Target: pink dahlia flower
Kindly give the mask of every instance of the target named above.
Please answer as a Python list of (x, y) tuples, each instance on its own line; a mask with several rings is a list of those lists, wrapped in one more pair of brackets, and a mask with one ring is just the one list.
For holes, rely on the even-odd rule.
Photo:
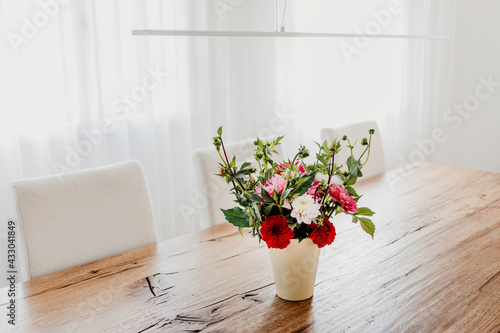
[(262, 188), (264, 188), (272, 197), (275, 191), (278, 195), (281, 195), (283, 191), (286, 182), (284, 178), (280, 175), (276, 174), (263, 185), (260, 185), (255, 188), (255, 193), (260, 196), (262, 197)]
[(345, 213), (348, 214), (349, 212), (356, 213), (358, 210), (356, 201), (351, 197), (346, 189), (342, 185), (332, 184), (328, 190), (328, 192), (334, 202), (339, 202)]

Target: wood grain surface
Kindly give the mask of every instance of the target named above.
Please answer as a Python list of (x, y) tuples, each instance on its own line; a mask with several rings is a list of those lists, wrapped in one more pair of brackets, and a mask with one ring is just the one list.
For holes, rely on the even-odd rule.
[(333, 245), (322, 249), (313, 299), (300, 302), (287, 302), (276, 297), (267, 248), (249, 235), (242, 238), (233, 226), (224, 224), (194, 234), (180, 237), (22, 283), (17, 286), (17, 324), (14, 329), (7, 324), (7, 288), (0, 289), (1, 331), (34, 332), (342, 332), (500, 332), (500, 174), (423, 164), (413, 170), (411, 176), (392, 188), (383, 176), (364, 181), (357, 188), (359, 193), (365, 194), (359, 203), (376, 211), (374, 221), (377, 227), (374, 241), (345, 216), (337, 216), (334, 220), (338, 235)]

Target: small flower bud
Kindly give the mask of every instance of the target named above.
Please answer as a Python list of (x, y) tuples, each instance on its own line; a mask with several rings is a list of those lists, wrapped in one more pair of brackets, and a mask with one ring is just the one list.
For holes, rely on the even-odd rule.
[(220, 167), (222, 168), (219, 168), (219, 172), (218, 175), (222, 177), (224, 177), (226, 175), (226, 171), (224, 167)]
[(262, 159), (263, 157), (263, 153), (261, 152), (257, 152), (256, 155), (257, 160), (258, 159)]
[(221, 141), (219, 137), (214, 137), (213, 139), (213, 143), (217, 150), (220, 150), (221, 145)]
[(308, 157), (310, 154), (309, 150), (304, 146), (301, 145), (301, 146), (299, 150), (299, 154), (298, 156), (303, 159), (304, 158)]
[(343, 135), (342, 140), (345, 141), (347, 140), (347, 136), (345, 135)]
[(363, 138), (361, 142), (361, 145), (364, 146), (368, 145), (368, 141), (367, 138)]
[(374, 129), (370, 129), (369, 131), (369, 135), (370, 133), (371, 135), (375, 133), (375, 130)]

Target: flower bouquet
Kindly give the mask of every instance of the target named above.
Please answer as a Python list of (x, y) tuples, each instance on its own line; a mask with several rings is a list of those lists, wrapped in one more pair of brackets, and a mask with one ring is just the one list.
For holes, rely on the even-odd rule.
[[(293, 160), (275, 161), (272, 156), (277, 154), (275, 147), (282, 141), (282, 136), (271, 142), (264, 142), (258, 138), (255, 142), (254, 161), (250, 162), (237, 163), (235, 155), (229, 160), (222, 137), (222, 126), (212, 140), (223, 162), (219, 164), (219, 176), (223, 177), (227, 183), (232, 185), (231, 191), (235, 196), (236, 207), (222, 210), (228, 222), (238, 227), (241, 234), (245, 228), (252, 228), (252, 235), (264, 241), (270, 250), (290, 248), (293, 240), (296, 245), (309, 242), (315, 248), (318, 257), (320, 248), (333, 243), (336, 235), (335, 228), (331, 221), (333, 216), (342, 213), (350, 215), (353, 223), (359, 223), (364, 231), (373, 236), (376, 228), (370, 218), (375, 213), (367, 207), (358, 207), (358, 202), (361, 197), (352, 187), (362, 175), (362, 169), (369, 157), (373, 130), (368, 131), (369, 137), (361, 140), (360, 144), (365, 147), (360, 156), (356, 157), (352, 153), (356, 142), (352, 143), (346, 136), (332, 142), (317, 143), (318, 149), (315, 160), (309, 164), (304, 160), (310, 156), (309, 150), (301, 145)], [(335, 157), (341, 149), (344, 141), (351, 153), (345, 164), (337, 164)], [(278, 277), (275, 269), (275, 279), (278, 287)]]

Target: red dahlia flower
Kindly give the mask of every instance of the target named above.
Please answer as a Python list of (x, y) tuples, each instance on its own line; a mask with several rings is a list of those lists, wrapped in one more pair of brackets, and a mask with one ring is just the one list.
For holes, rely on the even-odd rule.
[(290, 243), (290, 239), (293, 238), (294, 234), (293, 230), (289, 228), (286, 218), (282, 215), (275, 215), (269, 217), (263, 221), (260, 231), (262, 238), (266, 243), (269, 248), (274, 248), (283, 249), (287, 247)]
[(334, 240), (336, 235), (335, 228), (331, 222), (330, 222), (326, 216), (323, 221), (323, 226), (312, 225), (314, 229), (309, 236), (314, 244), (316, 244), (320, 248), (324, 247), (324, 246), (332, 244)]

